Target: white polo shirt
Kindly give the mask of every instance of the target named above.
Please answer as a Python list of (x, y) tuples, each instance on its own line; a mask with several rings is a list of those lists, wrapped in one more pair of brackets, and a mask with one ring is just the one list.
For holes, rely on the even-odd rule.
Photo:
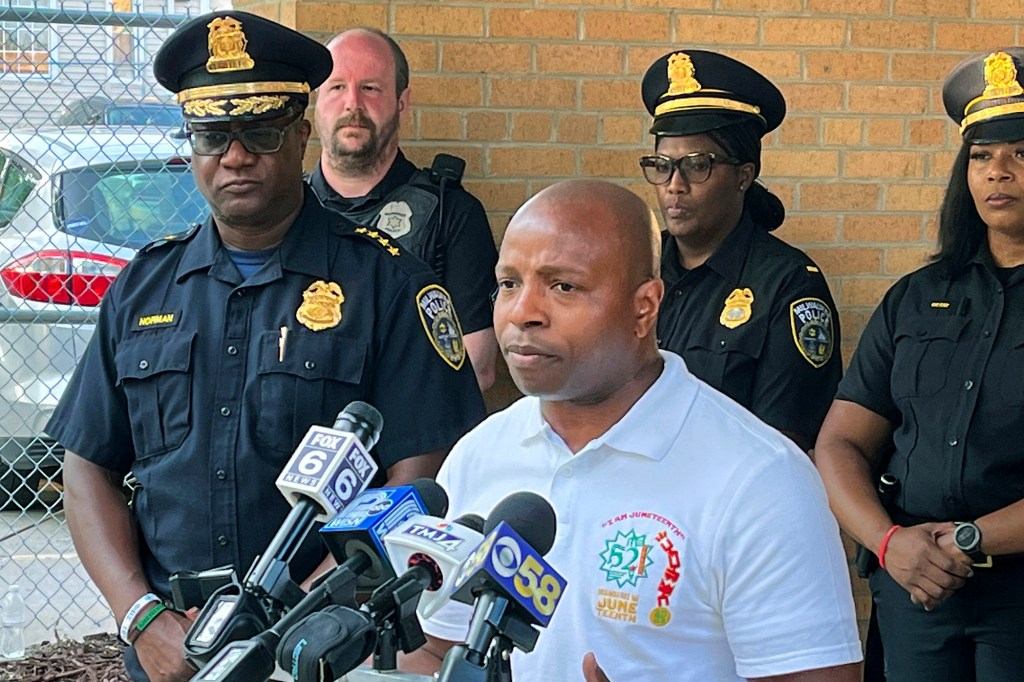
[[(521, 682), (564, 682), (582, 680), (581, 661), (586, 651), (594, 651), (611, 680), (717, 681), (776, 675), (860, 661), (861, 656), (849, 575), (837, 524), (829, 509), (820, 479), (809, 459), (791, 441), (688, 372), (680, 356), (661, 351), (666, 364), (660, 377), (617, 424), (574, 455), (542, 418), (538, 398), (525, 398), (488, 419), (458, 442), (442, 468), (437, 481), (449, 492), (451, 518), (470, 512), (485, 516), (505, 495), (526, 489), (550, 500), (558, 517), (557, 537), (546, 560), (569, 581), (548, 629), (542, 631), (534, 653), (515, 652), (512, 674)], [(451, 603), (423, 624), (429, 635), (462, 642), (471, 611), (463, 605)]]

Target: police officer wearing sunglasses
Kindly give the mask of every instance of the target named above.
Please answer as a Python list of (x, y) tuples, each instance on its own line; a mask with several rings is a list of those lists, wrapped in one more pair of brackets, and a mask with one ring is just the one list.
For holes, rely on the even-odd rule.
[[(290, 508), (273, 483), (303, 435), (312, 424), (330, 424), (350, 400), (365, 400), (381, 410), (385, 425), (374, 453), (381, 468), (375, 484), (395, 484), (435, 473), (449, 445), (485, 414), (451, 300), (426, 266), (383, 235), (323, 208), (302, 180), (302, 161), (311, 127), (303, 115), (310, 93), (332, 72), (328, 49), (289, 28), (247, 13), (229, 10), (198, 17), (174, 31), (154, 59), (154, 75), (182, 104), (193, 153), (191, 170), (212, 214), (204, 224), (146, 246), (122, 272), (104, 298), (95, 333), (47, 429), (65, 448), (65, 499), (71, 533), (84, 565), (108, 602), (127, 642), (126, 666), (133, 680), (188, 680), (194, 672), (183, 659), (182, 641), (190, 619), (166, 607), (171, 573), (232, 565), (241, 575), (270, 542)], [(296, 582), (313, 573), (326, 557), (315, 533), (296, 552), (289, 567)], [(130, 469), (140, 484), (130, 510), (118, 483)]]
[(761, 168), (761, 137), (781, 125), (787, 105), (778, 89), (758, 72), (730, 57), (698, 49), (669, 53), (652, 64), (643, 79), (642, 94), (647, 111), (653, 116), (654, 153), (640, 158), (644, 178), (655, 187), (664, 223), (661, 275), (666, 285), (657, 328), (660, 347), (681, 354), (691, 372), (752, 411), (764, 421), (788, 435), (805, 450), (810, 448), (832, 399), (841, 374), (839, 322), (831, 294), (821, 271), (807, 255), (770, 234), (785, 219), (781, 201), (757, 181)]

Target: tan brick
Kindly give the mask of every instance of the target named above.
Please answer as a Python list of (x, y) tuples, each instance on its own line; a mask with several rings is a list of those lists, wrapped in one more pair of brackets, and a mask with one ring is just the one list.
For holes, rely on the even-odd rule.
[(481, 105), (483, 101), (483, 83), (481, 77), (467, 77), (422, 75), (413, 74), (409, 82), (415, 97), (417, 104), (451, 106), (468, 106)]
[(559, 142), (574, 144), (592, 144), (597, 142), (597, 138), (599, 119), (598, 115), (582, 114), (560, 113), (558, 117), (557, 138)]
[(873, 52), (855, 51), (812, 51), (805, 54), (807, 79), (818, 80), (857, 81), (880, 80), (886, 77), (887, 59), (885, 54)]
[(619, 47), (596, 45), (582, 45), (542, 44), (536, 46), (537, 71), (546, 75), (559, 73), (617, 75), (624, 71), (624, 58), (623, 49)]
[(876, 214), (872, 215), (848, 215), (844, 217), (842, 230), (844, 243), (859, 242), (871, 243), (888, 242), (914, 242), (922, 239), (922, 224), (920, 216), (908, 215), (893, 215)]
[(844, 118), (840, 119), (833, 119), (827, 118), (824, 122), (824, 144), (829, 145), (837, 145), (846, 147), (859, 145), (862, 139), (863, 119), (859, 118), (853, 119)]
[(910, 145), (921, 146), (936, 146), (943, 147), (948, 144), (948, 134), (954, 128), (948, 119), (920, 119), (909, 121), (908, 125), (909, 133), (908, 137)]
[(771, 12), (800, 12), (802, 8), (802, 0), (719, 0), (718, 5), (718, 10), (737, 11), (750, 13), (770, 11)]
[[(888, 15), (889, 0), (859, 0), (855, 2), (849, 2), (841, 5), (841, 13), (865, 15), (870, 14), (877, 14)], [(807, 11), (812, 14), (837, 14), (837, 4), (832, 0), (808, 0)]]
[(936, 245), (938, 241), (938, 221), (934, 214), (926, 219), (925, 230), (925, 243)]
[(1001, 23), (985, 24), (983, 31), (978, 23), (949, 23), (941, 22), (936, 24), (936, 39), (935, 48), (942, 50), (962, 50), (975, 52), (989, 50), (994, 46), (1015, 44), (1015, 25), (1008, 23)]
[(529, 45), (521, 43), (504, 43), (492, 41), (483, 42), (449, 42), (442, 45), (442, 67), (445, 72), (469, 72), (495, 74), (528, 72), (531, 67), (531, 51)]
[(948, 151), (934, 152), (927, 154), (927, 166), (928, 168), (927, 177), (934, 178), (940, 178), (944, 180), (948, 178), (957, 154), (956, 150)]
[(429, 167), (437, 154), (442, 153), (451, 154), (462, 158), (467, 162), (465, 174), (467, 178), (481, 177), (483, 173), (483, 153), (479, 146), (459, 145), (448, 142), (439, 143), (431, 142), (408, 141), (403, 140), (402, 149), (411, 161), (419, 167)]
[(413, 40), (403, 38), (401, 47), (406, 56), (411, 71), (429, 71), (433, 72), (438, 70), (438, 46), (436, 42), (432, 40)]
[(603, 117), (601, 121), (601, 142), (607, 144), (630, 144), (639, 145), (647, 142), (647, 134), (646, 117), (642, 120), (639, 115), (627, 116), (608, 115)]
[(457, 112), (421, 109), (417, 111), (419, 119), (419, 138), (426, 140), (454, 140), (462, 138), (462, 118)]
[(294, 29), (305, 33), (322, 32), (331, 36), (349, 27), (360, 26), (368, 26), (387, 29), (387, 7), (382, 4), (362, 4), (327, 2), (303, 2), (295, 3), (295, 16)]
[(778, 197), (788, 212), (795, 204), (795, 193), (796, 189), (794, 184), (778, 181), (770, 177), (766, 176), (760, 178), (760, 182), (765, 185), (770, 192)]
[(511, 136), (512, 140), (526, 142), (544, 142), (551, 141), (553, 136), (553, 114), (540, 112), (513, 112)]
[(500, 78), (496, 77), (491, 80), (488, 101), (489, 106), (502, 106), (526, 108), (573, 109), (576, 103), (576, 85), (574, 80), (565, 78), (528, 77), (524, 78)]
[(641, 171), (637, 163), (637, 159), (642, 150), (614, 150), (592, 149), (581, 151), (581, 170), (584, 177), (605, 177), (628, 178), (638, 177)]
[[(500, 245), (509, 222), (512, 216), (512, 212), (493, 212), (488, 214), (489, 221), (491, 226), (491, 230), (495, 237), (496, 243)], [(516, 400), (520, 395), (513, 385), (514, 393)]]
[(495, 8), (490, 10), (488, 29), (488, 35), (494, 37), (560, 38), (565, 39), (575, 39), (577, 35), (577, 12), (569, 10), (529, 9), (503, 9)]
[(877, 307), (884, 295), (895, 282), (895, 278), (889, 277), (877, 277), (875, 278), (850, 278), (843, 280), (840, 299), (840, 306), (864, 306)]
[(788, 117), (781, 127), (779, 133), (782, 144), (787, 145), (812, 145), (817, 143), (819, 138), (819, 119), (810, 117)]
[(980, 19), (1010, 19), (1019, 21), (1024, 12), (1024, 0), (975, 0), (974, 17)]
[(725, 49), (726, 54), (754, 68), (769, 78), (795, 78), (801, 76), (800, 56), (799, 52), (792, 50), (741, 50)]
[(906, 15), (910, 16), (966, 18), (970, 16), (970, 0), (894, 0), (894, 16)]
[(779, 85), (785, 96), (789, 113), (802, 112), (820, 114), (843, 111), (844, 86), (839, 84), (813, 83), (785, 83)]
[(690, 42), (729, 46), (738, 44), (747, 45), (755, 45), (758, 41), (758, 20), (754, 18), (736, 16), (688, 14), (677, 16), (675, 26), (676, 42)]
[(843, 248), (807, 249), (807, 255), (811, 257), (826, 275), (831, 276), (866, 274), (873, 274), (882, 272), (882, 250), (878, 248), (854, 248)]
[(945, 185), (914, 183), (910, 184), (894, 184), (887, 186), (885, 190), (884, 207), (885, 211), (916, 211), (924, 213), (931, 213), (938, 210), (945, 192)]
[(464, 183), (466, 189), (480, 201), (488, 212), (495, 211), (514, 211), (526, 201), (527, 195), (525, 182), (503, 181), (472, 180)]
[(867, 123), (867, 143), (872, 146), (902, 146), (904, 135), (904, 119), (876, 119), (869, 119)]
[(923, 114), (927, 108), (929, 92), (928, 88), (911, 86), (851, 85), (849, 95), (849, 111), (864, 113), (888, 113), (908, 115)]
[(841, 19), (779, 18), (768, 18), (764, 20), (763, 37), (763, 44), (770, 45), (815, 46), (838, 46), (844, 44), (846, 29), (846, 21)]
[(479, 111), (468, 113), (466, 117), (467, 140), (500, 141), (508, 139), (509, 123), (507, 114), (503, 112)]
[(845, 157), (845, 171), (844, 176), (848, 178), (884, 178), (919, 177), (923, 176), (924, 160), (919, 152), (879, 151), (847, 151)]
[(515, 177), (532, 176), (575, 176), (576, 163), (574, 150), (544, 147), (520, 147), (504, 148), (492, 147), (488, 152), (488, 177), (503, 176)]
[(628, 46), (626, 53), (626, 73), (632, 75), (643, 75), (653, 62), (668, 53), (673, 49), (664, 45), (645, 45), (643, 46)]
[[(586, 7), (595, 6), (617, 8), (623, 8), (627, 5), (626, 0), (588, 0)], [(537, 5), (556, 6), (579, 7), (580, 3), (573, 0), (537, 0)], [(497, 0), (499, 1), (519, 4), (523, 4), (523, 0)], [(632, 2), (632, 6), (639, 6), (636, 2)]]
[(481, 8), (439, 6), (433, 3), (422, 3), (414, 6), (404, 6), (398, 5), (394, 7), (394, 17), (393, 32), (401, 34), (452, 36), (484, 36), (484, 14)]
[(863, 184), (851, 183), (840, 180), (836, 180), (825, 183), (803, 183), (800, 188), (800, 210), (805, 211), (840, 211), (870, 210), (878, 208), (879, 188), (877, 184)]
[(858, 20), (851, 23), (850, 43), (851, 47), (858, 47), (897, 49), (923, 49), (931, 46), (931, 25), (926, 22), (887, 20)]
[(935, 54), (916, 52), (915, 53), (897, 54), (892, 55), (891, 75), (894, 82), (915, 81), (940, 85), (946, 74), (963, 59), (963, 55)]
[(713, 0), (629, 0), (629, 7), (634, 8), (660, 8), (673, 11), (684, 10), (711, 10), (713, 7)]
[(636, 80), (621, 81), (597, 80), (584, 80), (582, 86), (582, 105), (584, 109), (609, 111), (610, 110), (626, 110), (635, 112), (643, 108), (640, 81)]
[(588, 11), (583, 14), (584, 39), (592, 41), (619, 41), (630, 39), (635, 40), (641, 37), (644, 41), (655, 42), (664, 42), (670, 40), (671, 21), (669, 12), (640, 12), (631, 10), (629, 11)]
[(800, 214), (787, 216), (783, 225), (774, 233), (786, 241), (793, 244), (830, 243), (836, 239), (838, 220), (835, 216), (812, 216)]
[(890, 247), (885, 250), (884, 259), (884, 272), (899, 275), (907, 274), (927, 264), (932, 254), (937, 250), (933, 247), (917, 246), (919, 247)]

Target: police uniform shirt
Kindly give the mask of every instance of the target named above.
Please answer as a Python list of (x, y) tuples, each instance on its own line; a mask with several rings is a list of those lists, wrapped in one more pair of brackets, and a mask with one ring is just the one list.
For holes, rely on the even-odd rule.
[(951, 279), (944, 278), (938, 266), (932, 264), (901, 279), (886, 295), (866, 327), (837, 397), (860, 405), (887, 419), (893, 425), (895, 450), (888, 469), (900, 482), (894, 520), (904, 525), (921, 521), (974, 519), (1024, 498), (1024, 313), (1024, 267), (1001, 272), (995, 268), (985, 246), (971, 263)]
[(704, 264), (688, 271), (681, 265), (674, 237), (664, 232), (661, 274), (667, 289), (659, 312), (658, 335), (660, 347), (680, 354), (693, 374), (740, 403), (768, 424), (782, 431), (815, 437), (834, 396), (842, 372), (839, 343), (840, 327), (833, 300), (823, 275), (804, 253), (762, 230), (745, 213), (737, 226)]
[[(345, 215), (357, 223), (370, 225), (392, 236), (406, 249), (419, 257), (431, 267), (453, 298), (464, 332), (468, 334), (493, 326), (490, 296), (496, 289), (495, 268), (497, 261), (497, 252), (485, 210), (474, 196), (459, 186), (446, 185), (444, 192), (400, 152), (382, 180), (364, 197), (349, 199), (341, 196), (327, 183), (319, 164), (309, 179), (310, 186), (326, 206)], [(407, 188), (414, 179), (418, 193), (393, 196), (400, 189)], [(443, 209), (443, 222), (439, 223), (438, 215)]]
[[(117, 474), (132, 470), (142, 486), (136, 501), (146, 576), (157, 591), (167, 595), (169, 573), (231, 564), (243, 571), (266, 546), (290, 509), (274, 483), (310, 424), (332, 425), (338, 412), (356, 398), (378, 407), (385, 422), (375, 453), (381, 467), (376, 483), (383, 483), (385, 469), (403, 459), (448, 446), (484, 416), (483, 403), (468, 361), (455, 370), (442, 332), (427, 335), (437, 317), (420, 312), (420, 304), (444, 302), (428, 270), (416, 259), (402, 254), (381, 235), (356, 233), (354, 225), (322, 207), (307, 189), (303, 208), (279, 249), (261, 269), (244, 282), (222, 245), (212, 219), (185, 237), (148, 246), (122, 272), (104, 298), (96, 331), (46, 431), (68, 449)], [(314, 331), (296, 318), (310, 291), (339, 284), (340, 318), (336, 325)], [(324, 556), (321, 542), (313, 536), (292, 565), (293, 576), (302, 580)], [(281, 328), (289, 329), (282, 351)]]

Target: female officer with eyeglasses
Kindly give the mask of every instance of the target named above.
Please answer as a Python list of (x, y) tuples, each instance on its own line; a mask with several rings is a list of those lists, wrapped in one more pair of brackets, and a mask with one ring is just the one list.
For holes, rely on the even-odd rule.
[(748, 408), (762, 420), (786, 434), (805, 450), (811, 447), (840, 380), (839, 322), (831, 294), (821, 271), (807, 255), (768, 233), (783, 224), (784, 209), (779, 199), (758, 182), (762, 136), (779, 126), (785, 114), (785, 101), (777, 88), (757, 71), (724, 55), (698, 50), (668, 53), (649, 68), (643, 80), (643, 99), (654, 120), (650, 131), (655, 137), (655, 153), (639, 159), (645, 178), (655, 186), (665, 225), (661, 273), (666, 285), (658, 326), (659, 346), (682, 355), (690, 372)]

